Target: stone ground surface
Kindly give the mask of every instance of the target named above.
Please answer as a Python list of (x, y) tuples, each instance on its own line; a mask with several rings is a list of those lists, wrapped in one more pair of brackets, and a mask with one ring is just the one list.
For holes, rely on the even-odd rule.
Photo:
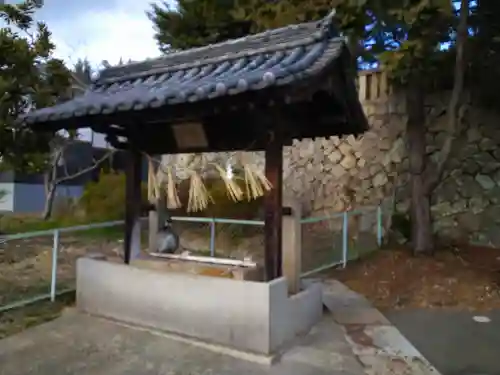
[[(405, 309), (407, 310), (390, 311), (385, 314), (391, 321), (436, 367), (444, 375), (500, 375), (500, 310), (485, 313), (440, 309)], [(476, 322), (473, 318), (479, 316), (487, 316), (491, 322), (483, 323)]]
[(108, 321), (74, 312), (70, 312), (51, 322), (28, 330), (0, 341), (0, 375), (68, 375), (72, 374), (85, 375), (145, 375), (149, 374), (160, 375), (226, 375), (230, 374), (251, 375), (363, 375), (362, 367), (353, 355), (350, 347), (344, 338), (340, 327), (327, 317), (294, 347), (284, 355), (279, 363), (271, 367), (240, 359), (195, 346), (154, 333), (127, 327)]
[(328, 281), (324, 284), (324, 302), (328, 311), (320, 323), (314, 327), (308, 335), (299, 339), (292, 348), (284, 353), (279, 362), (272, 366), (260, 364), (182, 341), (161, 334), (117, 324), (113, 322), (72, 311), (53, 321), (28, 330), (0, 341), (0, 375), (68, 375), (72, 374), (85, 375), (134, 375), (138, 374), (173, 375), (227, 375), (232, 374), (249, 375), (410, 375), (439, 374), (379, 311), (373, 308), (365, 298), (336, 281)]
[(330, 280), (324, 282), (323, 302), (331, 312), (335, 321), (342, 327), (355, 355), (363, 366), (366, 374), (371, 375), (409, 375), (440, 374), (436, 369), (377, 309), (373, 308), (369, 301), (359, 294), (354, 292), (338, 281)]

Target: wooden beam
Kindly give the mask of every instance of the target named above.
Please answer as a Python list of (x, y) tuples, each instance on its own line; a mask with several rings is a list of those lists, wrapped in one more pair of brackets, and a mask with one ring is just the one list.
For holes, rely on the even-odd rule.
[(124, 260), (126, 264), (139, 255), (141, 248), (141, 235), (140, 220), (142, 205), (141, 189), (142, 163), (142, 155), (137, 149), (129, 149), (125, 170), (126, 176), (126, 193), (125, 227), (124, 250)]
[(154, 209), (149, 211), (149, 219), (148, 248), (150, 252), (158, 252), (157, 243), (158, 245), (157, 238), (159, 230), (164, 226), (167, 218), (166, 205), (166, 199), (165, 194), (162, 193), (155, 204)]
[(271, 137), (265, 151), (265, 173), (267, 178), (274, 187), (264, 196), (265, 222), (265, 274), (266, 282), (282, 276), (282, 271), (281, 267), (282, 259), (282, 210), (283, 158), (282, 154), (283, 150), (283, 133), (275, 130), (271, 135)]

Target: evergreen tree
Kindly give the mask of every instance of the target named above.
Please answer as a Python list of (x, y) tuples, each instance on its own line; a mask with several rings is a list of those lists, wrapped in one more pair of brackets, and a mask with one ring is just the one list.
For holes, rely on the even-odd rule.
[(236, 0), (178, 0), (176, 10), (172, 9), (166, 1), (161, 4), (153, 4), (148, 16), (153, 23), (156, 31), (155, 37), (162, 53), (201, 46), (247, 35), (251, 29), (251, 23), (246, 20), (236, 19), (232, 14), (236, 6)]
[(70, 74), (61, 60), (55, 59), (52, 55), (55, 47), (51, 41), (50, 33), (46, 25), (40, 22), (35, 24), (34, 14), (38, 7), (33, 0), (19, 5), (0, 5), (0, 17), (8, 26), (0, 28), (0, 153), (3, 168), (23, 168), (36, 169), (44, 165), (50, 141), (52, 134), (40, 135), (18, 125), (16, 121), (17, 117), (30, 109), (41, 108), (52, 105), (59, 99), (68, 95), (70, 86)]

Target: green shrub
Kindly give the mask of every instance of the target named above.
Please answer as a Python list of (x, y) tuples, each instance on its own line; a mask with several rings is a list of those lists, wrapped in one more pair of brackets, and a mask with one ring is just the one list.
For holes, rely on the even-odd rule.
[[(124, 219), (125, 213), (125, 173), (110, 173), (101, 173), (99, 180), (86, 185), (82, 196), (80, 199), (79, 204), (88, 222), (98, 222)], [(144, 182), (142, 185), (142, 196), (147, 198), (147, 186)]]
[[(84, 213), (87, 222), (105, 221), (112, 220), (119, 220), (124, 218), (125, 210), (125, 175), (122, 173), (106, 173), (101, 175), (98, 182), (89, 183), (85, 188), (79, 203), (80, 208)], [(184, 180), (179, 183), (178, 188), (178, 192), (182, 207), (171, 212), (172, 216), (193, 216), (240, 219), (246, 220), (258, 218), (262, 202), (262, 198), (248, 201), (234, 202), (228, 197), (226, 188), (222, 179), (218, 178), (209, 178), (204, 181), (208, 191), (213, 200), (206, 209), (200, 212), (187, 212), (187, 207), (189, 192), (189, 180)], [(142, 195), (145, 202), (147, 198), (147, 183), (143, 183), (142, 190)]]
[(77, 199), (72, 197), (60, 196), (55, 196), (52, 209), (52, 219), (56, 221), (66, 221), (70, 218), (72, 222), (77, 222), (82, 217), (79, 214), (77, 204)]

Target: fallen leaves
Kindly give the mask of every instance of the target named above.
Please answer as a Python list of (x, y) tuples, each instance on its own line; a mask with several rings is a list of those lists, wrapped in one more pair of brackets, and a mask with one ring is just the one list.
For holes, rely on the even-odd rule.
[(437, 308), (442, 307), (478, 310), (487, 310), (500, 307), (500, 250), (480, 247), (464, 247), (456, 254), (449, 251), (438, 252), (434, 257), (412, 257), (409, 251), (403, 249), (391, 250), (381, 250), (366, 259), (349, 264), (347, 268), (332, 271), (329, 275), (343, 282), (352, 289), (366, 296), (380, 309), (407, 308)]

